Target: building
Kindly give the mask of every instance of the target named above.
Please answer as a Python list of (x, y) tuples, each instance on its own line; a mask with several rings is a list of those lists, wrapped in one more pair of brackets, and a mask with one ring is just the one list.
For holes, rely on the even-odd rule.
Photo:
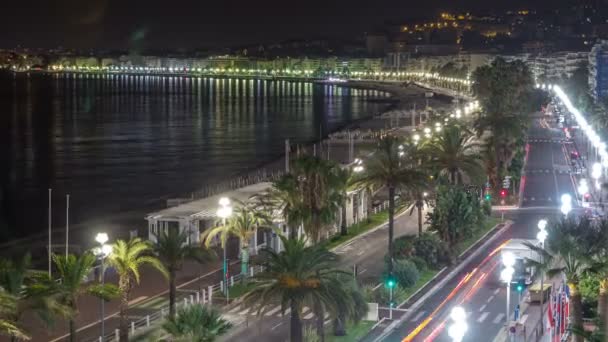
[[(187, 244), (200, 244), (202, 233), (218, 224), (217, 210), (220, 198), (227, 197), (233, 201), (232, 206), (249, 201), (252, 196), (262, 194), (270, 189), (272, 184), (267, 182), (263, 182), (232, 190), (225, 193), (187, 202), (152, 213), (145, 217), (148, 223), (148, 239), (154, 243), (158, 235), (171, 229), (175, 229), (188, 234)], [(328, 229), (328, 237), (338, 232), (343, 223), (347, 227), (359, 222), (368, 216), (368, 192), (363, 189), (348, 192), (343, 208), (335, 217), (339, 218), (332, 228)], [(263, 231), (259, 230), (253, 237), (249, 244), (251, 254), (255, 255), (259, 249), (266, 246), (278, 251), (282, 249), (281, 241), (274, 231), (267, 230)], [(273, 220), (274, 227), (286, 236), (288, 235), (288, 228), (278, 213)], [(303, 228), (299, 227), (299, 235), (304, 234)]]
[(594, 45), (589, 54), (588, 60), (589, 62), (589, 74), (588, 81), (589, 89), (593, 98), (596, 100), (605, 99), (608, 95), (608, 40), (603, 40)]

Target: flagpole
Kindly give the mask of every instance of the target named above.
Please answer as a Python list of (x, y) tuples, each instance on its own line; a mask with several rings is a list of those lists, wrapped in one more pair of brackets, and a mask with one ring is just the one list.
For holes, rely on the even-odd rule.
[(52, 240), (51, 236), (52, 230), (51, 228), (52, 224), (52, 206), (51, 202), (52, 196), (52, 190), (50, 187), (48, 190), (48, 274), (50, 278), (52, 276), (51, 265), (52, 244)]
[(69, 210), (70, 196), (68, 193), (66, 196), (66, 238), (65, 253), (66, 259), (69, 253)]

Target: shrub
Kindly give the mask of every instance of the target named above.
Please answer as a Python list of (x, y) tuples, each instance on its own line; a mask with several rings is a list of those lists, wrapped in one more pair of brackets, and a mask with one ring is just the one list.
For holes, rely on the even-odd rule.
[(413, 256), (408, 259), (413, 262), (418, 270), (421, 271), (427, 270), (428, 269), (428, 265), (426, 261), (422, 258), (418, 256)]
[(400, 259), (395, 262), (394, 269), (394, 275), (399, 285), (404, 288), (410, 287), (414, 285), (418, 280), (420, 276), (419, 272), (416, 266), (412, 261), (405, 259)]
[(491, 216), (492, 210), (492, 206), (490, 201), (485, 201), (484, 199), (482, 206), (483, 213), (487, 216)]
[(414, 237), (408, 236), (404, 236), (398, 238), (394, 240), (393, 244), (393, 248), (394, 258), (399, 259), (407, 258), (411, 256), (414, 250)]
[(425, 232), (418, 237), (414, 242), (414, 256), (422, 259), (430, 266), (436, 268), (439, 266), (438, 256), (439, 246), (442, 242), (436, 235), (428, 232)]

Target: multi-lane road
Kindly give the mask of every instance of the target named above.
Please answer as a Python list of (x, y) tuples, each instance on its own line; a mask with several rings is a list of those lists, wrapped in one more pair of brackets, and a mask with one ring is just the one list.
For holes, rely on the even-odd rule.
[[(508, 211), (507, 216), (514, 222), (494, 242), (485, 247), (479, 255), (468, 262), (459, 274), (454, 277), (434, 295), (425, 302), (414, 312), (408, 313), (400, 324), (387, 334), (383, 341), (451, 341), (446, 332), (450, 323), (449, 314), (453, 306), (462, 305), (467, 313), (468, 331), (463, 341), (492, 341), (504, 326), (506, 319), (506, 288), (499, 277), (502, 266), (497, 248), (508, 239), (513, 238), (534, 239), (537, 232), (537, 223), (539, 219), (557, 217), (561, 194), (569, 193), (575, 198), (574, 182), (569, 172), (569, 162), (565, 152), (565, 141), (561, 130), (550, 127), (544, 119), (535, 120), (533, 127), (529, 130), (526, 163), (523, 178), (523, 189), (521, 206), (518, 210)], [(514, 290), (511, 294), (511, 314), (517, 304), (518, 294)], [(539, 318), (525, 317), (521, 316), (522, 320)]]

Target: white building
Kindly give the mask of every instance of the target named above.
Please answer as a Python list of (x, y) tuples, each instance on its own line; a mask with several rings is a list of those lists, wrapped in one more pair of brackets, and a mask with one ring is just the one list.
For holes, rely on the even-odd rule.
[(588, 57), (589, 65), (589, 72), (588, 81), (589, 89), (593, 98), (596, 100), (604, 98), (608, 96), (608, 40), (603, 40), (594, 45)]

